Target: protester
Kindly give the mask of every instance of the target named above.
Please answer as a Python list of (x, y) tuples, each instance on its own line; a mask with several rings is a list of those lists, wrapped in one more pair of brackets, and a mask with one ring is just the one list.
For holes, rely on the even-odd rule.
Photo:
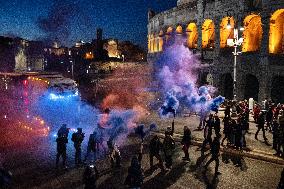
[(222, 147), (224, 145), (224, 141), (227, 140), (227, 146), (230, 142), (230, 140), (229, 140), (231, 132), (231, 118), (227, 116), (228, 117), (224, 117), (223, 121), (224, 125), (224, 127), (223, 131), (224, 137), (221, 143)]
[(204, 139), (201, 150), (201, 155), (205, 155), (204, 154), (206, 148), (206, 145), (209, 144), (211, 145), (212, 141), (212, 131), (214, 124), (213, 114), (210, 114), (205, 127), (204, 130)]
[(219, 135), (215, 137), (212, 143), (210, 153), (211, 151), (211, 159), (206, 163), (205, 167), (205, 171), (206, 171), (209, 165), (210, 165), (214, 160), (216, 164), (215, 165), (215, 175), (221, 174), (220, 173), (219, 171), (218, 173), (219, 163), (219, 159), (220, 143), (220, 137)]
[(96, 155), (98, 149), (99, 143), (97, 137), (97, 132), (95, 131), (91, 134), (90, 134), (87, 148), (87, 152), (84, 159), (84, 162), (86, 162), (88, 157), (92, 151), (93, 154), (93, 161), (96, 161), (97, 155), (97, 153)]
[(255, 135), (255, 139), (258, 140), (257, 136), (258, 136), (259, 131), (262, 130), (263, 134), (263, 137), (266, 142), (268, 140), (265, 135), (265, 131), (264, 127), (265, 123), (265, 114), (263, 110), (259, 115), (258, 122), (258, 126), (257, 124), (258, 129)]
[(128, 185), (130, 189), (140, 189), (143, 183), (143, 171), (137, 157), (135, 156), (134, 156), (131, 161), (131, 165), (128, 169), (128, 174), (125, 181), (125, 185)]
[(162, 171), (166, 171), (165, 170), (162, 159), (160, 155), (160, 152), (162, 148), (162, 143), (160, 141), (158, 136), (156, 134), (150, 141), (149, 148), (150, 164), (150, 168), (151, 170), (155, 169), (153, 167), (153, 157), (157, 157), (156, 158), (159, 162), (159, 167), (160, 167)]
[(85, 185), (84, 189), (96, 189), (96, 182), (99, 176), (98, 170), (97, 170), (96, 166), (92, 165), (88, 166), (87, 165), (83, 174), (83, 181)]
[(190, 160), (189, 156), (189, 152), (188, 152), (190, 144), (191, 144), (191, 140), (192, 138), (190, 129), (186, 126), (184, 126), (184, 134), (181, 142), (183, 146), (182, 148), (184, 152), (185, 156), (181, 159), (186, 160)]
[(81, 145), (83, 141), (85, 136), (83, 132), (82, 133), (82, 128), (77, 128), (77, 132), (73, 133), (72, 136), (71, 140), (74, 142), (75, 152), (75, 163), (76, 165), (80, 165), (82, 163), (81, 160)]
[(175, 145), (174, 139), (173, 139), (171, 134), (172, 132), (167, 130), (165, 133), (165, 136), (163, 144), (163, 148), (165, 156), (165, 164), (166, 168), (170, 169), (172, 166), (172, 157), (174, 153)]

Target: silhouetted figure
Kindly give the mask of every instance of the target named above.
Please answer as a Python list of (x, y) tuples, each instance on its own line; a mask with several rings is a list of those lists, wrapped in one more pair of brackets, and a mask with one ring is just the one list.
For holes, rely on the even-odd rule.
[(75, 164), (78, 165), (82, 163), (81, 160), (81, 145), (84, 139), (84, 136), (85, 138), (83, 131), (82, 133), (82, 128), (77, 128), (77, 132), (72, 134), (72, 138), (70, 139), (74, 142), (75, 152)]
[(230, 118), (231, 108), (232, 107), (228, 105), (227, 107), (226, 105), (226, 108), (224, 112), (225, 116), (226, 119), (227, 117)]
[(191, 140), (192, 138), (190, 129), (186, 126), (184, 126), (184, 134), (181, 142), (183, 146), (183, 148), (182, 148), (184, 152), (185, 156), (184, 155), (183, 160), (190, 160), (189, 156), (189, 152), (188, 152), (190, 144), (191, 144)]
[(272, 107), (269, 107), (269, 108), (266, 114), (266, 130), (272, 131), (272, 127), (271, 126), (273, 118), (273, 112)]
[(217, 114), (215, 114), (214, 119), (214, 123), (213, 124), (215, 132), (216, 137), (218, 135), (220, 135), (221, 126), (220, 119)]
[(112, 138), (110, 138), (107, 142), (107, 143), (109, 150), (109, 155), (111, 163), (111, 166), (112, 168), (117, 167), (117, 168), (121, 167), (121, 157), (120, 152), (117, 145), (114, 142)]
[(135, 156), (134, 156), (131, 161), (131, 165), (128, 169), (128, 174), (125, 181), (125, 185), (128, 185), (130, 189), (140, 189), (143, 183), (143, 172), (140, 164), (137, 157)]
[(165, 170), (163, 164), (162, 158), (161, 157), (160, 152), (162, 148), (162, 143), (160, 141), (158, 136), (156, 134), (150, 141), (149, 145), (149, 149), (150, 165), (150, 169), (153, 170), (153, 157), (156, 157), (159, 162), (159, 166), (163, 172)]
[(98, 146), (99, 148), (99, 142), (97, 137), (98, 137), (96, 132), (94, 130), (93, 134), (90, 134), (87, 148), (87, 152), (84, 159), (84, 162), (86, 162), (88, 157), (92, 151), (93, 154), (93, 161), (96, 161), (96, 154), (99, 149)]
[(258, 140), (258, 139), (257, 137), (259, 132), (261, 129), (263, 133), (263, 137), (266, 142), (267, 140), (267, 139), (265, 135), (265, 131), (264, 127), (265, 123), (265, 114), (263, 111), (259, 114), (258, 123), (258, 129), (255, 135), (255, 139)]
[(219, 160), (220, 144), (220, 136), (216, 136), (213, 141), (212, 143), (210, 153), (211, 151), (211, 159), (206, 163), (205, 167), (205, 171), (206, 171), (209, 165), (214, 161), (215, 161), (216, 165), (215, 163), (215, 175), (220, 174), (218, 171), (219, 164)]
[(209, 144), (211, 145), (212, 141), (212, 131), (214, 124), (213, 114), (211, 114), (210, 113), (209, 118), (204, 129), (204, 139), (201, 150), (201, 155), (203, 156), (205, 151), (206, 145)]
[(172, 157), (174, 153), (175, 145), (174, 138), (173, 140), (171, 133), (173, 133), (167, 130), (165, 133), (165, 136), (163, 144), (163, 148), (165, 156), (165, 166), (170, 169), (172, 165)]
[(92, 165), (86, 167), (84, 172), (83, 175), (83, 181), (85, 185), (84, 189), (96, 189), (96, 182), (99, 176), (98, 170), (97, 170), (96, 166)]
[(227, 140), (227, 146), (229, 142), (228, 143), (230, 136), (231, 131), (230, 124), (230, 117), (224, 117), (223, 121), (224, 123), (224, 129), (223, 131), (224, 137), (221, 143), (221, 145), (224, 145), (224, 141)]
[(56, 140), (57, 144), (57, 148), (56, 163), (56, 168), (58, 168), (59, 158), (62, 157), (63, 161), (63, 167), (66, 168), (67, 168), (66, 165), (66, 161), (67, 157), (66, 152), (66, 146), (68, 142), (68, 139), (66, 135), (58, 135), (57, 139)]
[(62, 125), (58, 131), (57, 134), (58, 137), (62, 136), (66, 136), (68, 138), (69, 131), (69, 127), (68, 129), (66, 124), (62, 124)]

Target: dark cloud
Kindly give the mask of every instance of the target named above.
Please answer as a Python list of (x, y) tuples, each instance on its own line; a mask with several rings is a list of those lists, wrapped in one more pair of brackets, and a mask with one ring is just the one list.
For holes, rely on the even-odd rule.
[(53, 40), (57, 39), (58, 40), (62, 42), (67, 41), (71, 33), (71, 29), (72, 19), (77, 16), (80, 12), (80, 8), (79, 3), (75, 2), (70, 2), (66, 0), (54, 0), (54, 1), (46, 17), (40, 17), (37, 22), (38, 26), (46, 35), (46, 41)]

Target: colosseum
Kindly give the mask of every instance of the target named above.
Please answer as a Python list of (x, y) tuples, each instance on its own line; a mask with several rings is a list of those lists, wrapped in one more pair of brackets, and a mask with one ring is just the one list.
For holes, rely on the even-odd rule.
[[(198, 74), (200, 84), (209, 83), (218, 88), (220, 93), (227, 98), (232, 99), (234, 94), (233, 85), (235, 84), (236, 91), (235, 92), (237, 99), (244, 99), (253, 98), (257, 101), (261, 101), (267, 98), (271, 99), (275, 102), (284, 102), (284, 0), (177, 0), (177, 6), (169, 10), (159, 13), (149, 10), (148, 15), (148, 61), (155, 61), (161, 54), (165, 46), (171, 39), (178, 35), (182, 35), (187, 39), (186, 44), (189, 49), (200, 55), (201, 63), (207, 65), (200, 69)], [(236, 79), (234, 84), (234, 57), (233, 52), (235, 48), (228, 45), (227, 40), (236, 38), (236, 34), (243, 39), (242, 44), (237, 47), (240, 52), (237, 57), (236, 72)]]

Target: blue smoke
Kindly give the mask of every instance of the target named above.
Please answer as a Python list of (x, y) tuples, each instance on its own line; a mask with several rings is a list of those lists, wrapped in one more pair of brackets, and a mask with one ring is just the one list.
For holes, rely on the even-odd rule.
[(138, 125), (134, 130), (136, 135), (137, 134), (139, 136), (142, 141), (144, 141), (145, 137), (149, 136), (150, 135), (150, 131), (153, 131), (158, 129), (157, 125), (155, 123), (151, 123), (153, 124), (150, 124), (149, 128), (145, 128), (145, 125), (143, 124)]
[(167, 117), (171, 115), (171, 114), (175, 117), (177, 109), (178, 109), (179, 105), (179, 101), (176, 96), (175, 93), (171, 92), (168, 92), (166, 97), (165, 102), (161, 108), (160, 109), (160, 116), (165, 117)]

